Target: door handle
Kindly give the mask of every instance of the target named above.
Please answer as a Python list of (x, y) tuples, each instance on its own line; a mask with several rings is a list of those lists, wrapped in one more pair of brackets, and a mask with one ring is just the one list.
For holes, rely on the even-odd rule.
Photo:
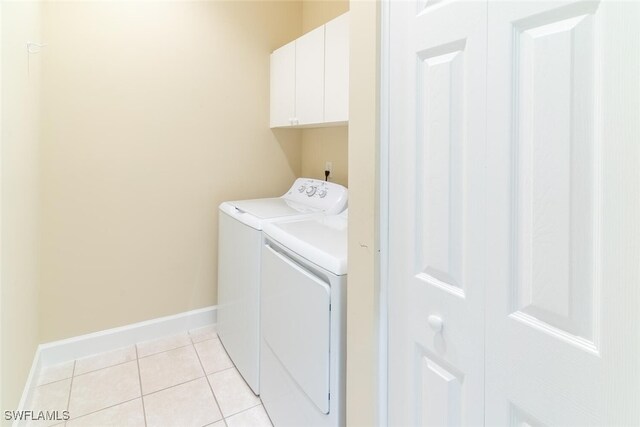
[(443, 321), (441, 317), (434, 315), (430, 315), (427, 320), (429, 325), (434, 332), (438, 333), (442, 331), (443, 327)]

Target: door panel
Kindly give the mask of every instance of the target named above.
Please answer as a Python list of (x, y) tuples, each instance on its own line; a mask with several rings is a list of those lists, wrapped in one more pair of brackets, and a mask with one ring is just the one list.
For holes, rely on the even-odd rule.
[(430, 284), (464, 297), (462, 278), (463, 233), (464, 184), (462, 180), (465, 168), (464, 155), (466, 142), (464, 138), (464, 104), (465, 100), (464, 85), (464, 61), (466, 54), (463, 41), (445, 46), (440, 45), (419, 52), (418, 83), (419, 122), (417, 153), (421, 167), (418, 167), (417, 190), (420, 196), (417, 217), (417, 225), (420, 231), (418, 262), (419, 278)]
[(424, 356), (421, 365), (422, 370), (421, 374), (422, 380), (421, 397), (423, 401), (422, 410), (422, 426), (455, 426), (460, 425), (461, 414), (462, 410), (461, 405), (461, 384), (459, 376), (450, 372), (446, 369)]
[(391, 128), (390, 159), (392, 166), (390, 180), (390, 275), (391, 279), (390, 312), (390, 421), (392, 425), (481, 425), (483, 421), (483, 291), (481, 254), (482, 236), (483, 169), (478, 161), (484, 152), (485, 94), (486, 5), (482, 3), (452, 3), (422, 6), (409, 2), (391, 3), (392, 28), (391, 73)]
[(593, 124), (595, 118), (593, 97), (594, 93), (594, 31), (593, 4), (589, 9), (581, 5), (560, 14), (550, 14), (520, 20), (514, 27), (515, 45), (512, 62), (516, 69), (513, 78), (515, 111), (514, 128), (518, 130), (513, 142), (515, 187), (513, 204), (514, 222), (513, 244), (516, 252), (512, 282), (514, 286), (513, 316), (553, 329), (559, 334), (570, 335), (589, 341), (594, 337), (593, 296), (597, 284), (592, 269), (583, 266), (597, 266), (594, 244), (596, 217), (601, 210), (593, 196), (599, 178), (594, 161), (594, 151), (601, 148), (594, 146)]
[[(612, 117), (638, 110), (638, 4), (605, 1), (601, 2), (537, 2), (489, 3), (488, 93), (493, 94), (488, 113), (487, 183), (494, 193), (486, 227), (493, 236), (488, 247), (487, 291), (486, 340), (486, 425), (638, 425), (640, 417), (636, 403), (640, 384), (637, 361), (640, 337), (623, 325), (639, 323), (637, 226), (625, 231), (610, 220), (621, 212), (638, 216), (638, 173), (625, 168), (620, 159), (639, 168), (637, 125), (618, 122), (617, 129), (605, 130)], [(615, 59), (626, 40), (637, 40), (626, 59)], [(611, 95), (624, 86), (633, 91), (628, 94)], [(625, 77), (627, 69), (635, 70), (635, 81)], [(619, 255), (614, 259), (606, 254), (608, 249)], [(619, 252), (625, 246), (631, 251)]]

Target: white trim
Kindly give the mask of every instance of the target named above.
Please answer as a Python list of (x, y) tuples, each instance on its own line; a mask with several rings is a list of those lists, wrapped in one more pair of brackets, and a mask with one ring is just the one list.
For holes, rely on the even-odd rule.
[(119, 348), (139, 342), (188, 331), (188, 330), (208, 325), (216, 322), (217, 316), (217, 306), (208, 307), (136, 323), (53, 342), (42, 344), (37, 348), (40, 352), (41, 366), (47, 366)]
[(388, 384), (388, 303), (389, 281), (388, 275), (389, 255), (389, 150), (390, 142), (389, 138), (390, 74), (389, 68), (390, 64), (390, 33), (389, 29), (390, 21), (390, 0), (382, 0), (380, 4), (380, 45), (379, 116), (379, 152), (377, 168), (378, 172), (378, 237), (379, 241), (378, 302), (378, 362), (377, 366), (378, 380), (378, 425), (383, 426), (389, 425), (388, 412), (389, 407)]

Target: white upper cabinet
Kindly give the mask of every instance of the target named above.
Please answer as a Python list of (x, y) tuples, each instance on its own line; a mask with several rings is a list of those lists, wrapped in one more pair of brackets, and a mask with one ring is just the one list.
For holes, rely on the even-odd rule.
[(324, 122), (348, 122), (349, 94), (349, 18), (348, 14), (344, 14), (325, 24), (325, 68), (324, 91)]
[(271, 55), (270, 68), (270, 85), (271, 89), (270, 104), (270, 127), (290, 126), (295, 115), (295, 42), (292, 42), (274, 51)]
[(317, 127), (347, 123), (348, 119), (349, 42), (349, 25), (348, 14), (343, 14), (326, 24), (309, 32), (296, 40), (274, 51), (271, 56), (270, 127)]
[(324, 43), (325, 29), (324, 25), (307, 33), (295, 41), (296, 50), (295, 73), (295, 125), (305, 125), (323, 122), (324, 72)]

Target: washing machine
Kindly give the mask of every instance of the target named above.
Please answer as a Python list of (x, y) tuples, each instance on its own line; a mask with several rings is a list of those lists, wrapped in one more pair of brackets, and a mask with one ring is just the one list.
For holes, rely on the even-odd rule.
[(281, 221), (265, 225), (262, 264), (261, 320), (262, 328), (260, 370), (261, 400), (275, 427), (323, 426), (345, 426), (345, 380), (347, 253), (347, 211), (340, 215)]
[(218, 288), (217, 330), (220, 340), (238, 370), (255, 394), (260, 394), (259, 375), (260, 310), (260, 280), (261, 250), (263, 242), (262, 225), (271, 221), (287, 218), (291, 219), (338, 213), (346, 208), (348, 192), (346, 188), (334, 183), (299, 177), (282, 197), (223, 202), (219, 208)]

